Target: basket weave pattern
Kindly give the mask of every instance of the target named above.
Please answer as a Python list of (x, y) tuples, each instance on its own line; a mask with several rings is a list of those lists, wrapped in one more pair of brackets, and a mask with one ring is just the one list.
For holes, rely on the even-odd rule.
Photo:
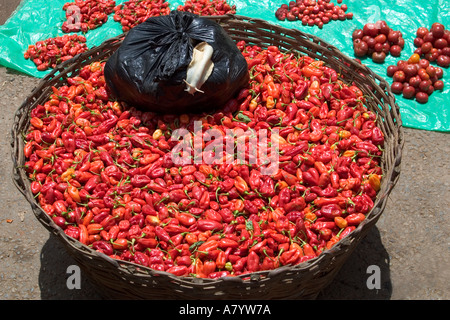
[(374, 203), (374, 207), (363, 222), (354, 231), (331, 248), (315, 258), (294, 266), (285, 266), (274, 270), (262, 271), (240, 276), (215, 279), (203, 279), (188, 277), (178, 277), (166, 272), (156, 271), (130, 262), (115, 260), (101, 253), (95, 251), (66, 235), (39, 206), (32, 194), (28, 177), (22, 166), (24, 162), (22, 134), (29, 128), (29, 112), (39, 104), (43, 104), (52, 92), (52, 86), (59, 87), (65, 84), (67, 78), (77, 75), (82, 67), (96, 61), (106, 60), (121, 44), (124, 34), (106, 41), (101, 45), (81, 54), (58, 66), (42, 80), (16, 112), (12, 132), (12, 156), (14, 164), (13, 175), (14, 182), (30, 204), (37, 219), (62, 242), (66, 249), (98, 289), (103, 296), (112, 299), (292, 299), (314, 299), (332, 280), (360, 241), (377, 222), (385, 207), (388, 196), (399, 178), (403, 137), (402, 125), (398, 106), (387, 82), (365, 66), (344, 55), (336, 48), (318, 38), (295, 29), (282, 28), (262, 20), (235, 15), (207, 17), (219, 23), (236, 42), (242, 40), (251, 45), (256, 45), (265, 48), (271, 45), (279, 47), (281, 51), (294, 50), (300, 53), (323, 61), (338, 72), (346, 83), (354, 81), (366, 96), (368, 109), (376, 112), (380, 120), (378, 124), (385, 136), (384, 150), (381, 163), (383, 174), (381, 188)]

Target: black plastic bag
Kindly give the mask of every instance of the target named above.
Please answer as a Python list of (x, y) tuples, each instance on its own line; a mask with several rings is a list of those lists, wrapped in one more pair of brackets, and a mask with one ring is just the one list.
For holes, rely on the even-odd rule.
[[(107, 61), (104, 72), (106, 81), (109, 88), (119, 101), (124, 101), (129, 105), (145, 111), (176, 114), (209, 111), (220, 108), (242, 88), (248, 84), (249, 75), (246, 61), (234, 42), (219, 24), (209, 19), (187, 12), (173, 10), (169, 15), (152, 17), (130, 30), (120, 46)], [(192, 65), (201, 65), (201, 72), (195, 71)], [(194, 55), (200, 59), (193, 60)]]

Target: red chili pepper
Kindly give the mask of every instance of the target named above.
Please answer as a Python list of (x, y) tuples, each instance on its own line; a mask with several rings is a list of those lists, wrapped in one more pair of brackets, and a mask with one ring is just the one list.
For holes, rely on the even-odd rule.
[(91, 235), (92, 234), (96, 234), (101, 233), (99, 232), (103, 230), (103, 226), (100, 224), (95, 223), (91, 223), (86, 227), (87, 229), (87, 233)]
[(244, 200), (243, 202), (244, 210), (250, 214), (258, 214), (259, 210), (258, 208), (252, 201), (248, 200)]
[(114, 249), (117, 250), (126, 250), (128, 246), (128, 240), (125, 238), (119, 238), (117, 239), (116, 239), (111, 242)]
[(141, 244), (143, 247), (148, 248), (156, 248), (158, 244), (158, 243), (157, 239), (153, 238), (138, 238), (137, 241), (137, 243)]
[(330, 204), (336, 204), (340, 206), (342, 206), (346, 204), (347, 203), (347, 199), (341, 196), (336, 196), (338, 197), (331, 198), (319, 197), (314, 200), (314, 204), (318, 207), (321, 207)]
[(41, 184), (37, 181), (33, 181), (30, 186), (30, 189), (33, 194), (38, 194), (41, 190)]
[(320, 211), (320, 216), (324, 217), (328, 219), (333, 219), (342, 215), (342, 211), (341, 207), (338, 204), (334, 203), (330, 203), (332, 204), (328, 204), (321, 206)]
[(278, 267), (279, 261), (274, 259), (274, 258), (267, 256), (266, 257), (265, 256), (261, 265), (261, 270), (272, 270)]
[(243, 271), (246, 265), (247, 259), (247, 257), (241, 257), (243, 258), (239, 258), (233, 265), (233, 270), (236, 272), (234, 273)]
[(247, 270), (250, 272), (255, 272), (259, 270), (260, 268), (260, 258), (258, 254), (254, 251), (252, 251), (248, 254), (246, 264), (247, 262)]
[(115, 239), (120, 238), (119, 235), (120, 230), (118, 226), (116, 225), (112, 226), (108, 231), (108, 234), (109, 238), (114, 240)]
[(349, 225), (355, 226), (360, 224), (365, 218), (365, 215), (361, 213), (354, 213), (349, 215), (345, 218), (345, 219)]
[(65, 218), (60, 216), (53, 216), (52, 219), (55, 224), (64, 230), (67, 226), (67, 222)]
[(188, 273), (188, 267), (183, 265), (179, 265), (177, 266), (173, 266), (166, 270), (168, 272), (173, 274), (177, 276), (186, 276)]
[(230, 208), (224, 208), (220, 210), (219, 211), (219, 215), (220, 213), (223, 222), (229, 224), (234, 220), (234, 216)]
[(206, 277), (207, 277), (213, 272), (216, 270), (216, 265), (215, 261), (211, 260), (210, 260), (203, 262), (203, 272)]
[(79, 232), (80, 230), (79, 237), (79, 241), (83, 244), (87, 245), (88, 243), (88, 236), (89, 236), (87, 227), (85, 225), (81, 224), (80, 226), (79, 224)]
[(265, 197), (271, 197), (275, 195), (275, 187), (273, 179), (270, 177), (261, 177), (261, 184), (259, 188), (259, 192)]
[(225, 238), (221, 238), (218, 243), (218, 247), (222, 249), (232, 248), (236, 248), (240, 245), (239, 244), (237, 241), (231, 239)]
[(302, 172), (302, 178), (304, 182), (311, 186), (317, 186), (319, 183), (319, 175), (317, 169), (313, 168), (310, 168), (306, 171)]
[(300, 197), (293, 200), (284, 206), (285, 212), (297, 211), (301, 211), (302, 210), (306, 207), (306, 203), (304, 198)]
[(311, 225), (311, 228), (317, 230), (326, 229), (330, 229), (330, 230), (335, 228), (336, 226), (335, 222), (333, 221), (318, 221)]
[(163, 229), (170, 235), (174, 235), (183, 233), (188, 231), (189, 230), (185, 227), (174, 223), (168, 223)]
[(302, 245), (302, 249), (305, 256), (316, 256), (316, 254), (314, 250), (310, 244), (306, 243), (305, 243)]
[(345, 228), (340, 234), (339, 239), (341, 239), (345, 237), (353, 231), (356, 227), (357, 226), (349, 226)]
[(200, 254), (200, 256), (204, 255), (208, 255), (208, 253), (216, 249), (217, 249), (219, 244), (217, 240), (213, 239), (211, 239), (203, 243), (197, 248), (197, 252), (201, 253)]
[(64, 232), (66, 235), (78, 240), (79, 239), (80, 231), (79, 227), (68, 225), (64, 230)]
[(169, 242), (170, 241), (170, 237), (167, 231), (165, 230), (160, 226), (156, 226), (155, 229), (156, 236), (161, 240), (167, 242)]
[(182, 224), (186, 226), (190, 226), (196, 223), (196, 218), (190, 214), (189, 213), (177, 212), (175, 214), (175, 218)]
[(303, 100), (306, 96), (308, 92), (308, 83), (305, 81), (301, 81), (301, 80), (297, 82), (297, 86), (296, 86), (294, 94), (295, 98), (299, 100), (299, 101), (303, 101)]
[(282, 234), (278, 233), (274, 233), (269, 236), (274, 239), (276, 242), (281, 243), (288, 243), (289, 241), (289, 237), (286, 236)]
[(208, 231), (206, 230), (213, 231), (218, 231), (223, 229), (223, 224), (217, 221), (213, 220), (203, 219), (199, 219), (201, 220), (197, 220), (197, 228), (202, 231)]
[(280, 257), (280, 263), (283, 265), (290, 265), (290, 264), (294, 265), (296, 264), (298, 260), (302, 255), (301, 251), (297, 249), (290, 249), (290, 250), (283, 252)]
[(93, 250), (94, 249), (105, 254), (110, 256), (111, 255), (114, 253), (112, 244), (106, 241), (102, 240), (99, 240), (92, 243)]
[(147, 186), (149, 189), (157, 193), (161, 194), (167, 192), (167, 188), (163, 187), (160, 185), (154, 182), (150, 181)]
[(244, 194), (249, 191), (249, 189), (246, 181), (240, 176), (236, 176), (235, 178), (234, 185), (239, 192), (239, 193)]

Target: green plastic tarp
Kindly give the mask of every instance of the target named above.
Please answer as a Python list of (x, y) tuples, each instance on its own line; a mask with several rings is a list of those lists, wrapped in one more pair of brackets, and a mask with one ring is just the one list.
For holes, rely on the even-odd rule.
[[(389, 55), (383, 64), (374, 63), (370, 58), (362, 59), (362, 63), (370, 67), (374, 72), (383, 77), (391, 84), (392, 78), (386, 77), (386, 70), (389, 65), (396, 64), (399, 59), (407, 60), (415, 50), (413, 42), (417, 28), (424, 26), (428, 28), (435, 22), (439, 22), (450, 29), (450, 0), (431, 0), (427, 1), (415, 0), (392, 0), (374, 1), (346, 0), (342, 1), (348, 6), (348, 12), (353, 12), (353, 19), (342, 21), (332, 21), (320, 29), (316, 26), (303, 26), (301, 21), (280, 21), (275, 18), (275, 11), (284, 3), (288, 4), (289, 0), (272, 0), (268, 1), (254, 0), (228, 0), (228, 3), (236, 5), (238, 15), (263, 19), (278, 25), (289, 28), (296, 28), (302, 31), (319, 37), (338, 48), (342, 52), (350, 57), (354, 58), (351, 35), (354, 29), (363, 27), (365, 23), (385, 20), (392, 29), (401, 31), (405, 40), (405, 46), (400, 57), (396, 58)], [(7, 67), (38, 78), (43, 77), (51, 71), (38, 71), (32, 61), (24, 59), (23, 54), (28, 47), (40, 40), (63, 35), (61, 26), (65, 18), (65, 13), (61, 7), (70, 0), (54, 0), (50, 1), (34, 0), (23, 0), (16, 10), (4, 24), (0, 26), (0, 65)], [(422, 104), (397, 95), (396, 100), (400, 108), (403, 126), (423, 130), (450, 132), (450, 71), (447, 67), (444, 71), (444, 90), (434, 92), (430, 97), (428, 103)], [(111, 13), (107, 22), (99, 28), (90, 31), (85, 34), (89, 48), (99, 45), (105, 40), (123, 33), (120, 24), (114, 21)], [(184, 4), (184, 0), (168, 0), (171, 9), (175, 10), (179, 5)], [(123, 3), (127, 0), (116, 0), (116, 4)]]

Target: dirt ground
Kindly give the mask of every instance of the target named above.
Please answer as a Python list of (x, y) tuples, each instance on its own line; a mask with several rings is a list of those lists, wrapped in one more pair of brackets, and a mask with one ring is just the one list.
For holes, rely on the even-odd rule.
[[(450, 197), (450, 147), (448, 134), (404, 128), (405, 142), (402, 159), (400, 179), (391, 194), (381, 218), (347, 261), (331, 284), (319, 295), (318, 299), (338, 300), (343, 299), (416, 300), (446, 300), (450, 298), (450, 244), (448, 238)], [(68, 276), (67, 268), (75, 263), (58, 240), (51, 236), (35, 217), (28, 203), (14, 185), (11, 177), (12, 165), (10, 146), (12, 126), (15, 112), (40, 80), (0, 67), (0, 173), (2, 181), (0, 185), (0, 285), (0, 300), (46, 300), (101, 299), (94, 286), (82, 275), (81, 289), (68, 290), (66, 282)], [(381, 289), (371, 289), (367, 286), (368, 268), (373, 265), (380, 268)], [(0, 1), (0, 24), (4, 22), (19, 1)]]

